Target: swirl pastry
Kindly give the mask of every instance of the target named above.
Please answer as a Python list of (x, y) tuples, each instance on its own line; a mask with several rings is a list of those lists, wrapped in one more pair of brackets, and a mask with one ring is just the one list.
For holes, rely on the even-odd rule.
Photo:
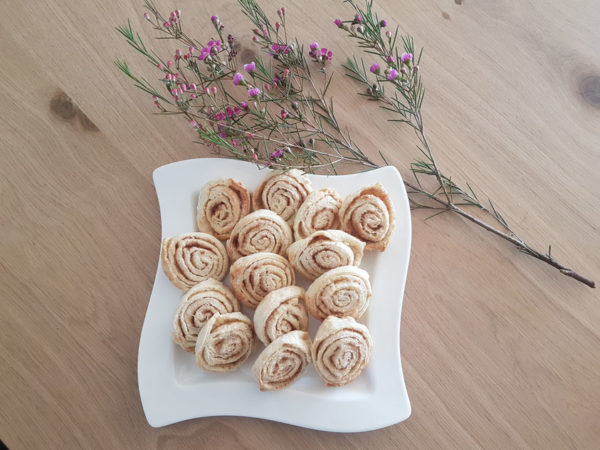
[(340, 210), (340, 216), (343, 230), (366, 242), (366, 250), (384, 251), (389, 242), (395, 226), (395, 214), (389, 196), (381, 184), (377, 184), (363, 188), (345, 199)]
[(353, 236), (340, 230), (327, 230), (325, 231), (318, 231), (306, 238), (292, 244), (287, 251), (289, 259), (294, 268), (306, 278), (312, 280), (329, 270), (342, 266), (351, 265), (358, 266), (362, 259), (365, 243)]
[(197, 208), (197, 226), (199, 231), (212, 234), (219, 239), (227, 239), (236, 223), (250, 212), (250, 194), (243, 184), (233, 179), (232, 178), (209, 182), (203, 186), (199, 196)]
[(199, 367), (216, 372), (225, 372), (235, 370), (244, 363), (252, 351), (255, 339), (251, 320), (239, 311), (225, 314), (214, 314), (200, 331), (195, 348), (196, 362)]
[(289, 286), (278, 289), (267, 294), (257, 307), (254, 316), (254, 327), (257, 336), (266, 346), (279, 337), (294, 330), (298, 330), (307, 331), (309, 322), (308, 314), (303, 301), (304, 293), (304, 289), (296, 286)]
[(195, 347), (198, 334), (200, 330), (213, 315), (239, 311), (239, 303), (230, 290), (220, 282), (212, 279), (201, 282), (187, 291), (176, 311), (173, 324), (173, 337), (175, 342), (188, 352), (194, 352)]
[(268, 210), (262, 209), (251, 213), (240, 220), (235, 226), (227, 243), (227, 251), (229, 256), (233, 261), (240, 257), (261, 252), (269, 252), (283, 255), (293, 240), (292, 233), (290, 226), (279, 216), (273, 212)]
[(295, 275), (293, 269), (288, 261), (283, 257), (279, 255), (271, 253), (258, 253), (256, 254), (243, 257), (234, 262), (231, 267), (230, 273), (232, 289), (237, 299), (247, 306), (254, 309), (269, 292), (288, 286), (294, 285), (295, 281)]
[(316, 231), (323, 230), (336, 229), (340, 228), (339, 210), (343, 200), (335, 189), (328, 188), (324, 188), (319, 190), (311, 192), (298, 210), (294, 220), (293, 229), (296, 241), (307, 237)]
[(180, 289), (186, 290), (200, 282), (212, 278), (221, 281), (226, 275), (229, 263), (228, 257), (224, 246), (218, 239), (207, 233), (196, 232), (163, 239), (161, 253), (161, 262), (165, 274), (174, 285)]
[(372, 349), (372, 340), (367, 327), (357, 322), (352, 317), (340, 318), (329, 316), (320, 326), (315, 336), (311, 350), (311, 354), (314, 366), (321, 379), (329, 386), (343, 386), (355, 380), (362, 372), (369, 361)]
[(257, 381), (261, 391), (266, 391), (282, 389), (290, 384), (300, 377), (307, 367), (310, 362), (310, 341), (309, 334), (305, 331), (296, 330), (281, 336), (268, 345), (259, 356), (252, 367), (252, 372)]
[(304, 175), (297, 169), (293, 169), (284, 172), (280, 171), (274, 171), (266, 177), (252, 194), (252, 202), (254, 210), (263, 209), (268, 209), (273, 211), (279, 215), (285, 220), (292, 224), (295, 216), (298, 210), (305, 199), (312, 190), (310, 179)]
[(366, 310), (372, 295), (371, 286), (369, 280), (369, 275), (365, 270), (352, 266), (342, 266), (334, 269), (323, 274), (312, 283), (305, 294), (305, 303), (311, 315), (317, 319), (322, 321), (329, 316), (360, 318)]

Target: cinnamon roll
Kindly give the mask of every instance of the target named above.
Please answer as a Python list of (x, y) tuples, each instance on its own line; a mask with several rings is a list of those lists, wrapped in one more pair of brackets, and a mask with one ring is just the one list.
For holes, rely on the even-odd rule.
[(233, 261), (241, 257), (260, 252), (269, 252), (283, 255), (293, 240), (291, 228), (277, 213), (264, 209), (253, 212), (243, 218), (236, 224), (231, 233), (230, 238), (227, 242), (227, 251), (229, 256)]
[(254, 309), (269, 292), (288, 286), (294, 285), (295, 281), (295, 275), (293, 269), (288, 261), (282, 256), (272, 253), (257, 253), (239, 259), (232, 264), (230, 272), (232, 289), (237, 299), (247, 306)]
[(307, 237), (316, 231), (324, 230), (337, 229), (341, 227), (339, 216), (339, 211), (342, 203), (342, 199), (336, 190), (331, 188), (324, 188), (312, 192), (308, 195), (298, 210), (294, 220), (293, 228), (295, 239), (299, 240)]
[(381, 184), (377, 184), (363, 188), (345, 199), (340, 210), (340, 216), (343, 230), (366, 242), (366, 250), (384, 251), (388, 244), (395, 227), (395, 217), (390, 198)]
[(229, 263), (227, 253), (222, 243), (215, 237), (206, 233), (196, 232), (163, 239), (161, 253), (161, 262), (165, 274), (174, 285), (180, 289), (186, 290), (200, 282), (212, 278), (221, 281), (226, 275)]
[(276, 390), (284, 388), (293, 382), (304, 373), (305, 370), (310, 363), (310, 341), (309, 334), (305, 331), (295, 330), (281, 336), (269, 344), (258, 357), (252, 367), (252, 372), (257, 381), (261, 391), (265, 391)]
[(368, 363), (372, 350), (372, 340), (368, 328), (357, 322), (351, 317), (341, 318), (330, 316), (320, 326), (312, 343), (311, 354), (314, 366), (321, 379), (329, 386), (343, 386), (355, 380), (362, 372)]
[(305, 199), (312, 190), (310, 179), (304, 175), (297, 169), (292, 169), (284, 172), (280, 171), (274, 171), (266, 177), (252, 194), (252, 203), (254, 209), (268, 209), (273, 211), (279, 215), (285, 220), (292, 224), (295, 216), (298, 210)]
[(309, 320), (308, 315), (303, 300), (305, 290), (297, 286), (289, 286), (278, 289), (267, 294), (257, 307), (254, 316), (254, 327), (257, 336), (266, 346), (279, 337), (294, 330), (300, 330), (304, 331), (308, 330)]
[(314, 281), (306, 291), (305, 302), (310, 314), (317, 319), (322, 321), (329, 316), (360, 318), (366, 310), (372, 296), (371, 286), (369, 280), (369, 275), (365, 270), (352, 266), (342, 266), (326, 272)]
[(212, 234), (219, 239), (228, 239), (233, 228), (241, 218), (247, 215), (250, 210), (250, 194), (244, 185), (240, 182), (230, 178), (221, 180), (209, 182), (204, 185), (199, 195), (197, 210), (197, 226), (199, 231)]
[(210, 371), (219, 372), (225, 372), (235, 370), (244, 363), (252, 351), (255, 339), (251, 320), (239, 311), (230, 313), (213, 315), (200, 331), (195, 347), (196, 361), (198, 366)]
[(209, 279), (201, 282), (191, 288), (183, 297), (179, 306), (176, 311), (173, 324), (173, 337), (175, 342), (188, 352), (194, 352), (197, 337), (200, 330), (213, 315), (239, 311), (239, 303), (231, 291), (222, 283), (213, 279)]
[(350, 265), (358, 266), (361, 261), (365, 244), (359, 239), (349, 234), (339, 230), (328, 230), (324, 231), (316, 231), (308, 237), (292, 244), (287, 251), (289, 260), (295, 269), (307, 279), (313, 280), (327, 271), (341, 266)]

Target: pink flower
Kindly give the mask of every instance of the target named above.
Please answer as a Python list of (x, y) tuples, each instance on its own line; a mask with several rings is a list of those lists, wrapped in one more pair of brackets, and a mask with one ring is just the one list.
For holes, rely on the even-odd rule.
[(401, 57), (401, 61), (405, 63), (412, 60), (413, 58), (413, 57), (412, 53), (402, 53)]
[(237, 139), (233, 139), (232, 141), (232, 145), (236, 147), (238, 147), (240, 145), (240, 141)]
[(160, 64), (157, 64), (157, 68), (161, 70), (163, 69), (163, 68), (162, 64), (158, 63)]
[(163, 23), (163, 27), (165, 28), (169, 28), (170, 27), (170, 23), (166, 21)]
[(197, 87), (195, 83), (191, 83), (190, 85), (190, 89), (194, 91), (197, 91)]
[(340, 19), (336, 19), (335, 18), (334, 23), (338, 28), (341, 28), (343, 25), (342, 21)]
[(190, 97), (192, 99), (196, 99), (196, 95), (195, 94), (191, 94)]
[(191, 126), (195, 128), (199, 127), (198, 126), (197, 122), (195, 120), (191, 120), (190, 123)]
[(373, 63), (370, 68), (370, 72), (377, 74), (378, 74), (380, 70), (380, 66), (377, 63)]
[(242, 101), (240, 104), (240, 107), (245, 110), (246, 108), (247, 110), (248, 106), (246, 102)]
[(356, 14), (354, 19), (354, 23), (360, 24), (361, 22), (362, 24), (363, 19), (361, 15), (357, 14)]
[(170, 67), (172, 67), (173, 63), (171, 60), (168, 60), (167, 62), (167, 66)]
[(175, 59), (180, 59), (182, 55), (181, 51), (180, 49), (176, 49), (175, 54)]
[(289, 70), (288, 68), (285, 68), (283, 72), (284, 75), (283, 76), (284, 78), (288, 76), (290, 71)]
[(145, 13), (144, 14), (144, 18), (149, 21), (150, 19), (151, 18), (149, 13), (147, 12)]
[(253, 159), (257, 160), (258, 158), (257, 154), (255, 153), (252, 154)]
[(254, 61), (250, 62), (252, 63), (244, 64), (244, 70), (250, 73), (250, 72), (254, 72), (256, 69), (256, 65)]
[(311, 50), (315, 50), (319, 48), (319, 44), (316, 42), (312, 43), (311, 43), (309, 47), (310, 47)]
[(214, 95), (216, 95), (217, 91), (218, 90), (216, 86), (212, 86), (211, 89), (211, 93)]
[(210, 19), (213, 24), (217, 23), (218, 21), (219, 23), (219, 17), (215, 15), (212, 15)]
[(238, 72), (234, 75), (233, 80), (234, 85), (239, 85), (239, 84), (244, 82), (244, 79), (242, 74)]
[(391, 69), (388, 74), (388, 77), (387, 75), (388, 80), (393, 81), (398, 77), (398, 71), (395, 69)]
[(272, 152), (270, 155), (271, 159), (275, 159), (280, 157), (283, 155), (283, 151), (281, 148), (277, 148), (276, 151)]
[(282, 119), (284, 119), (288, 116), (288, 112), (284, 109), (282, 109), (280, 114), (281, 114)]
[(388, 63), (392, 63), (394, 60), (392, 56), (390, 54), (386, 59), (386, 60)]
[(280, 48), (281, 47), (277, 44), (273, 44), (271, 47), (272, 50), (276, 52), (279, 52)]
[(256, 87), (248, 90), (248, 95), (251, 97), (256, 97), (260, 95), (261, 91), (257, 88)]
[(391, 39), (392, 35), (392, 33), (389, 29), (385, 34), (387, 38)]
[(276, 30), (280, 30), (279, 29), (281, 26), (282, 25), (278, 22), (275, 23)]
[(206, 59), (206, 58), (210, 53), (210, 49), (208, 48), (202, 48), (200, 55), (198, 58), (198, 60), (202, 60)]

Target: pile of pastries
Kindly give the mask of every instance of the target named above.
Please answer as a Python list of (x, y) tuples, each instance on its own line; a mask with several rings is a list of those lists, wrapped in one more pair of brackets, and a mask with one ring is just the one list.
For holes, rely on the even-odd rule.
[[(368, 273), (359, 267), (364, 250), (385, 251), (395, 226), (394, 212), (388, 194), (380, 183), (363, 188), (343, 199), (334, 189), (326, 188), (313, 191), (309, 178), (297, 170), (271, 172), (251, 195), (243, 184), (233, 179), (224, 179), (207, 183), (200, 192), (197, 211), (197, 232), (165, 238), (162, 243), (161, 260), (164, 273), (174, 285), (185, 292), (174, 316), (173, 339), (180, 347), (195, 354), (197, 366), (210, 371), (225, 372), (237, 369), (246, 361), (260, 340), (265, 346), (252, 366), (252, 372), (261, 390), (282, 389), (297, 379), (311, 362), (322, 380), (329, 386), (342, 386), (356, 379), (368, 364), (373, 346), (368, 328), (357, 321), (366, 311), (372, 296)], [(308, 332), (309, 314), (321, 323), (312, 341)], [(297, 275), (311, 281), (307, 291), (295, 284)], [(253, 320), (241, 312), (241, 304), (254, 311)], [(228, 272), (230, 276), (230, 288), (222, 282)]]

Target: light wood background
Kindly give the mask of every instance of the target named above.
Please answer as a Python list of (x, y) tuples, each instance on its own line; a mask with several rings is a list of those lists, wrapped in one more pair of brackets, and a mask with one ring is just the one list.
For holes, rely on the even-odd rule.
[[(154, 430), (146, 423), (139, 398), (136, 371), (138, 341), (159, 253), (160, 221), (151, 176), (152, 169), (172, 161), (209, 155), (207, 149), (191, 142), (193, 135), (185, 120), (155, 116), (151, 99), (138, 91), (113, 67), (114, 58), (126, 58), (134, 69), (151, 77), (153, 72), (113, 30), (129, 18), (147, 41), (152, 33), (143, 25), (141, 0), (5, 0), (0, 3), (0, 174), (0, 295), (0, 437), (10, 448), (174, 448), (195, 447), (292, 448), (597, 448), (600, 442), (600, 299), (597, 292), (571, 280), (456, 217), (444, 215), (426, 222), (421, 212), (413, 214), (413, 247), (402, 322), (403, 367), (414, 414), (405, 422), (379, 431), (356, 434), (333, 434), (248, 418), (206, 418)], [(551, 242), (554, 256), (598, 281), (600, 274), (600, 51), (600, 8), (595, 0), (533, 2), (500, 0), (379, 0), (377, 8), (390, 23), (398, 23), (426, 49), (421, 67), (428, 92), (425, 110), (426, 126), (440, 165), (458, 181), (467, 180), (494, 199), (518, 233), (543, 250)], [(348, 79), (338, 75), (334, 92), (341, 121), (351, 126), (356, 140), (374, 156), (379, 149), (407, 176), (406, 167), (415, 155), (415, 137), (408, 131), (385, 122), (385, 115), (352, 93), (357, 89)], [(317, 40), (335, 51), (335, 68), (356, 49), (333, 27), (332, 19), (349, 15), (341, 1), (286, 1), (291, 28), (304, 44)], [(208, 39), (209, 18), (214, 12), (247, 43), (251, 29), (234, 2), (164, 1), (159, 2), (167, 13), (178, 6), (199, 37)], [(273, 15), (280, 5), (263, 3)]]

